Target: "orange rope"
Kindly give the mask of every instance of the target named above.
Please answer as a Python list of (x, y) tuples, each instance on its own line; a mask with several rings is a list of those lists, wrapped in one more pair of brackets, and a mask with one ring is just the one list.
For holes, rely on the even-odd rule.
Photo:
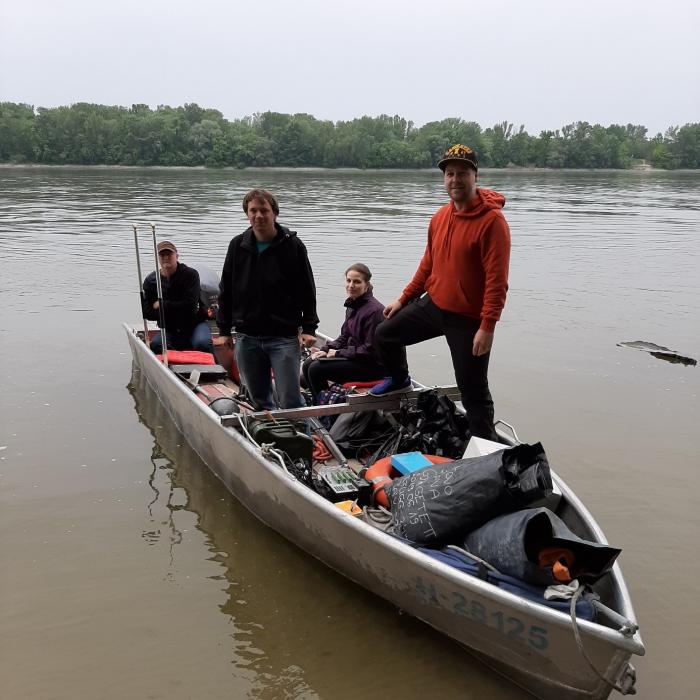
[(329, 449), (328, 449), (320, 436), (314, 434), (312, 436), (314, 443), (312, 457), (314, 461), (324, 462), (333, 457)]

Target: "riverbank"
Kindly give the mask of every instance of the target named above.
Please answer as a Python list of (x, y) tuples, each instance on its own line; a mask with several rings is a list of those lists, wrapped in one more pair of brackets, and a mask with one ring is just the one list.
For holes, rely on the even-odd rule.
[(65, 164), (100, 163), (249, 167), (254, 166), (285, 167), (428, 168), (437, 164), (447, 148), (456, 143), (468, 144), (477, 154), (481, 167), (598, 168), (626, 169), (642, 162), (663, 169), (687, 168), (700, 169), (700, 158), (695, 145), (700, 138), (700, 122), (668, 127), (662, 133), (650, 134), (645, 126), (631, 123), (602, 125), (580, 120), (532, 135), (520, 126), (505, 120), (487, 127), (455, 116), (419, 125), (398, 115), (364, 116), (345, 121), (318, 120), (312, 114), (265, 112), (229, 121), (220, 111), (189, 104), (179, 107), (160, 106), (154, 110), (144, 103), (128, 107), (81, 103), (61, 107), (36, 109), (26, 104), (0, 103), (0, 161), (22, 163), (40, 161)]
[[(0, 169), (38, 169), (42, 168), (76, 170), (123, 170), (178, 171), (193, 172), (197, 171), (218, 172), (291, 172), (304, 173), (308, 172), (373, 173), (408, 173), (435, 172), (437, 168), (354, 168), (348, 167), (326, 168), (322, 167), (250, 166), (239, 168), (229, 166), (213, 167), (203, 165), (191, 166), (135, 165), (110, 165), (11, 163), (0, 163)], [(663, 169), (650, 167), (638, 168), (549, 168), (510, 166), (501, 168), (489, 167), (481, 167), (478, 172), (527, 173), (637, 173), (696, 173), (700, 170), (690, 169)]]

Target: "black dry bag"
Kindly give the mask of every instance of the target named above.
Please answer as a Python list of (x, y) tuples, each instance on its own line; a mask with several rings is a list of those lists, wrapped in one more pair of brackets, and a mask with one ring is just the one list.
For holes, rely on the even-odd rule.
[(494, 519), (466, 536), (464, 544), (468, 551), (486, 561), (500, 572), (531, 583), (547, 586), (567, 581), (556, 578), (551, 560), (548, 564), (541, 563), (540, 554), (548, 552), (566, 552), (566, 558), (572, 560), (565, 562), (572, 578), (584, 582), (593, 582), (609, 571), (621, 550), (600, 543), (583, 540), (569, 530), (560, 518), (546, 508), (534, 508), (511, 513)]
[(541, 444), (532, 445), (523, 444), (487, 455), (434, 465), (395, 480), (386, 490), (392, 515), (391, 532), (415, 543), (438, 548), (447, 544), (462, 544), (465, 534), (497, 516), (521, 508), (550, 494), (552, 485), (548, 462)]

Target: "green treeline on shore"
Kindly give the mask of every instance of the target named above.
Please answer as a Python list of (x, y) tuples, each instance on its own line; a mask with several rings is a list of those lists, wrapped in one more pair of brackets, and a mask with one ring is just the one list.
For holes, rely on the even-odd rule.
[(646, 127), (633, 124), (604, 126), (578, 122), (533, 136), (505, 121), (483, 130), (479, 124), (452, 117), (416, 128), (413, 123), (399, 116), (360, 117), (351, 121), (321, 121), (308, 114), (263, 113), (229, 122), (219, 111), (190, 104), (179, 107), (134, 105), (130, 108), (82, 103), (56, 108), (35, 108), (29, 105), (4, 102), (0, 104), (0, 162), (50, 164), (237, 167), (258, 166), (388, 168), (427, 168), (435, 165), (446, 148), (457, 142), (473, 146), (483, 167), (600, 168), (629, 168), (641, 162), (662, 169), (700, 169), (700, 122), (670, 128), (663, 134), (648, 138)]

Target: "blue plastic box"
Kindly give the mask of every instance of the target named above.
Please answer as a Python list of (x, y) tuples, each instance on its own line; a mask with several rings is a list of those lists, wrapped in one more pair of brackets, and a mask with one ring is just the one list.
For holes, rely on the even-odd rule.
[(420, 470), (432, 464), (425, 456), (415, 450), (414, 452), (396, 454), (391, 456), (391, 465), (399, 471), (403, 476)]

